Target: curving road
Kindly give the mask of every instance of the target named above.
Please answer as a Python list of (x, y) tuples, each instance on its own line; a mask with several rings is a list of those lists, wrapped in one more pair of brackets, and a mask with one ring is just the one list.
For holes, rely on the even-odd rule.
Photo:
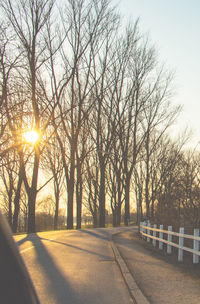
[(60, 304), (64, 303), (77, 304), (133, 304), (133, 301), (125, 284), (118, 266), (115, 259), (111, 245), (111, 235), (119, 231), (123, 231), (123, 228), (115, 229), (95, 229), (75, 231), (64, 231), (37, 233), (37, 234), (15, 236), (15, 240), (19, 246), (19, 250), (23, 258), (28, 269), (41, 303), (44, 304)]
[[(192, 257), (184, 257), (184, 263), (177, 263), (177, 256), (170, 256), (158, 249), (154, 249), (152, 245), (138, 238), (136, 231), (131, 231), (122, 233), (113, 237), (116, 245), (123, 258), (126, 262), (129, 270), (132, 274), (137, 284), (142, 291), (143, 295), (145, 295), (149, 303), (154, 304), (200, 304), (200, 265), (198, 264), (192, 265)], [(138, 300), (137, 304), (142, 304), (145, 302)]]

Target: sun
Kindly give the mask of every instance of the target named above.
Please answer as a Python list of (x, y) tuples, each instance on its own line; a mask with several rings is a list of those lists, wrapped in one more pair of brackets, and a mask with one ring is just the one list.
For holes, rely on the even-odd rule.
[(39, 133), (37, 131), (33, 130), (29, 130), (25, 132), (22, 135), (23, 141), (26, 143), (34, 145), (36, 144), (37, 141), (38, 143), (39, 137)]

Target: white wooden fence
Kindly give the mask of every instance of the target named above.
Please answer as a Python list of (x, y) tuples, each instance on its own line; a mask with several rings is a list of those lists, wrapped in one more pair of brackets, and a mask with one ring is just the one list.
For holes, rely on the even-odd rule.
[[(172, 250), (172, 246), (178, 248), (178, 261), (183, 261), (183, 251), (185, 251), (189, 252), (193, 254), (193, 263), (199, 263), (199, 258), (200, 254), (199, 247), (200, 238), (199, 233), (199, 229), (194, 229), (194, 235), (192, 235), (184, 234), (184, 227), (180, 227), (179, 232), (180, 233), (174, 232), (172, 230), (172, 226), (168, 226), (168, 230), (164, 230), (162, 225), (161, 224), (158, 230), (157, 225), (150, 226), (152, 224), (144, 222), (140, 222), (140, 232), (142, 236), (146, 238), (147, 242), (153, 241), (152, 242), (154, 247), (156, 246), (158, 241), (159, 249), (163, 250), (163, 243), (167, 244), (167, 254), (171, 254)], [(193, 241), (193, 248), (185, 247), (184, 244), (184, 239), (188, 238), (186, 239), (192, 239)], [(176, 243), (172, 242), (172, 236), (174, 236), (178, 237), (178, 243)], [(165, 234), (167, 235), (167, 238), (163, 239)]]

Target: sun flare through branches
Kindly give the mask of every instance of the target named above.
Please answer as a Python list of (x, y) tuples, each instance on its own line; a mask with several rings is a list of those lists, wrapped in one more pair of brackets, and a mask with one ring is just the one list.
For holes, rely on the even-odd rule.
[(35, 130), (29, 130), (27, 131), (22, 134), (22, 138), (23, 142), (28, 143), (26, 144), (34, 145), (39, 141), (39, 137), (40, 137), (38, 132)]

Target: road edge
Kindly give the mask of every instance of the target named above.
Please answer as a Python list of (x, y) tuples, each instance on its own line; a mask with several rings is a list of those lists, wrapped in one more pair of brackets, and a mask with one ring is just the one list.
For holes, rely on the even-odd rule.
[(115, 257), (115, 259), (119, 267), (125, 282), (127, 286), (129, 291), (132, 298), (136, 303), (137, 304), (150, 304), (150, 303), (146, 297), (144, 295), (141, 290), (138, 286), (135, 280), (129, 270), (124, 260), (119, 252), (119, 251), (115, 245), (113, 240), (111, 240), (110, 243), (112, 249)]

